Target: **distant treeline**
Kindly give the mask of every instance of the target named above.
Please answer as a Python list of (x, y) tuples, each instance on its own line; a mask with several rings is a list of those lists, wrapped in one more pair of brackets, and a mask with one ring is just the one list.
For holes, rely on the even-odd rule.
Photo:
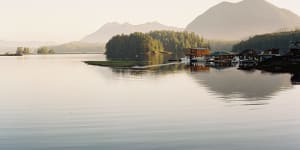
[(186, 49), (193, 47), (208, 47), (207, 41), (206, 43), (203, 38), (198, 35), (194, 33), (185, 32), (163, 31), (154, 31), (149, 33), (135, 33), (128, 35), (119, 35), (115, 36), (107, 43), (106, 48), (106, 54), (109, 59), (123, 59), (125, 58), (130, 59), (143, 58), (146, 54), (166, 52), (170, 52), (174, 54), (180, 55), (184, 54)]
[(289, 46), (291, 41), (300, 41), (300, 30), (295, 30), (297, 31), (282, 32), (269, 34), (259, 35), (255, 36), (251, 38), (246, 41), (242, 41), (234, 46), (233, 45), (233, 50), (234, 52), (238, 52), (242, 51), (246, 49), (250, 49), (263, 50), (274, 48), (279, 49), (283, 52), (285, 52), (289, 50)]
[(208, 41), (210, 49), (213, 51), (232, 51), (234, 45), (240, 42), (238, 41), (233, 41), (217, 40), (210, 40)]
[(47, 48), (49, 47), (41, 47), (37, 49), (37, 54), (45, 55), (48, 54), (55, 54), (55, 51), (52, 49)]

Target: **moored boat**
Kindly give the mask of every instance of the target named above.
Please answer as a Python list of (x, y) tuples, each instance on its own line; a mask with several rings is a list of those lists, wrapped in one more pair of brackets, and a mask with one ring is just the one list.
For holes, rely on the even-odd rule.
[(241, 60), (239, 63), (239, 67), (237, 68), (247, 70), (251, 69), (255, 69), (257, 65), (257, 62), (253, 60)]

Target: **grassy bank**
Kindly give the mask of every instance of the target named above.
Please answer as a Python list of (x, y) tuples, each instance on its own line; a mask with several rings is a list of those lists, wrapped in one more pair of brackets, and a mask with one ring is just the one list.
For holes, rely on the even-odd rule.
[(125, 68), (126, 67), (143, 66), (147, 65), (147, 62), (145, 61), (137, 61), (121, 60), (115, 60), (111, 61), (86, 61), (84, 62), (90, 65), (100, 66), (109, 67), (117, 67), (115, 68), (123, 67)]

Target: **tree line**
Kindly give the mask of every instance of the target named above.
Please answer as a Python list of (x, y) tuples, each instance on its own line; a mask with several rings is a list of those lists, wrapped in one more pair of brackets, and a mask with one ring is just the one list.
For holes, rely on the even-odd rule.
[(149, 35), (153, 38), (158, 40), (163, 44), (164, 50), (171, 52), (180, 56), (184, 56), (186, 52), (187, 49), (192, 48), (203, 47), (207, 48), (209, 47), (208, 43), (204, 40), (204, 38), (199, 36), (198, 34), (191, 32), (184, 32), (166, 31), (154, 31), (149, 33)]
[(152, 38), (149, 34), (139, 33), (137, 33), (139, 32), (128, 35), (118, 35), (113, 37), (106, 45), (106, 54), (108, 58), (113, 59), (124, 59), (122, 58), (135, 59), (144, 58), (146, 54), (151, 53), (160, 52), (158, 51), (163, 51), (163, 46), (161, 42), (157, 40)]
[(37, 49), (37, 54), (45, 55), (48, 54), (55, 54), (55, 51), (52, 49), (48, 49), (50, 48), (43, 46), (45, 47), (41, 47)]
[(135, 33), (128, 35), (117, 35), (112, 38), (106, 45), (106, 54), (108, 58), (113, 59), (122, 59), (126, 58), (130, 59), (135, 58), (143, 58), (147, 54), (165, 52), (170, 52), (177, 55), (183, 56), (186, 52), (187, 49), (195, 47), (209, 47), (209, 46), (202, 37), (194, 33), (186, 32), (164, 31), (155, 31), (147, 33)]
[(295, 41), (300, 41), (300, 30), (296, 30), (294, 31), (282, 32), (267, 34), (259, 35), (252, 37), (245, 41), (241, 41), (241, 42), (233, 46), (233, 50), (234, 52), (238, 52), (242, 51), (246, 49), (250, 49), (263, 50), (270, 49), (274, 48), (279, 49), (283, 52), (287, 52), (289, 49), (290, 42)]
[[(21, 55), (19, 56), (24, 55), (32, 54), (33, 52), (33, 50), (27, 47), (17, 47), (16, 54), (17, 55)], [(38, 54), (42, 54), (40, 55), (45, 54), (55, 54), (55, 51), (52, 49), (48, 49), (50, 48), (43, 46), (45, 47), (41, 47), (36, 50), (37, 55)]]
[(31, 49), (27, 47), (17, 47), (16, 54), (17, 55), (27, 55), (31, 53)]

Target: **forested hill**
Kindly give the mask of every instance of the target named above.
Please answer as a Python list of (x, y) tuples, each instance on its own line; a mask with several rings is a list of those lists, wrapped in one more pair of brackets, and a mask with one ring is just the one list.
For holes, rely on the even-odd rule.
[(106, 45), (106, 54), (109, 59), (130, 59), (143, 58), (146, 54), (153, 53), (157, 53), (166, 51), (171, 52), (180, 56), (184, 54), (186, 49), (193, 47), (208, 47), (208, 45), (203, 38), (198, 35), (194, 33), (185, 32), (163, 31), (154, 31), (156, 32), (144, 33), (135, 33), (128, 35), (118, 35), (113, 37)]
[(289, 46), (291, 41), (300, 41), (300, 30), (296, 30), (298, 31), (282, 32), (274, 33), (270, 34), (258, 35), (251, 38), (245, 41), (242, 41), (234, 46), (233, 49), (233, 51), (238, 52), (247, 49), (251, 49), (262, 50), (274, 48), (278, 48), (279, 49), (283, 52), (285, 52), (289, 50)]

